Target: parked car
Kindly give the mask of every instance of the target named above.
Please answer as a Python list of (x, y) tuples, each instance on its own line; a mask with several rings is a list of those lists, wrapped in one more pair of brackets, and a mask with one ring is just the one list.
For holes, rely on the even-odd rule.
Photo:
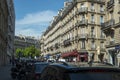
[(26, 75), (27, 79), (28, 80), (39, 80), (41, 75), (42, 70), (47, 66), (50, 64), (46, 62), (38, 62), (34, 63), (31, 67), (31, 69), (30, 67), (27, 73), (27, 77)]
[(67, 65), (61, 64), (52, 64), (48, 66), (42, 71), (41, 75), (41, 79), (39, 80), (120, 80), (120, 69), (118, 68), (113, 67), (111, 66), (107, 67), (101, 66), (97, 67), (93, 66), (95, 67), (75, 67)]

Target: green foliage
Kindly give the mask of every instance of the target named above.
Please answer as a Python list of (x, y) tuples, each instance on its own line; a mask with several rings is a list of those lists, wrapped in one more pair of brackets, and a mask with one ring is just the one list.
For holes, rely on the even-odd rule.
[(16, 53), (17, 57), (19, 57), (19, 53), (22, 53), (22, 57), (29, 57), (34, 58), (35, 56), (38, 57), (40, 56), (40, 50), (36, 49), (35, 46), (31, 46), (29, 47), (28, 47), (24, 49), (23, 50), (18, 48), (17, 50), (16, 48)]
[(15, 52), (16, 52), (16, 57), (20, 57), (23, 56), (23, 50), (19, 48), (17, 48)]

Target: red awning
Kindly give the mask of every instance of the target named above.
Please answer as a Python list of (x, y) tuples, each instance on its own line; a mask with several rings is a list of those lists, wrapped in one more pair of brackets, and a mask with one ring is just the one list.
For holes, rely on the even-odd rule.
[(73, 52), (64, 53), (61, 55), (63, 58), (67, 57), (71, 57), (78, 56), (78, 52), (77, 51), (73, 51)]

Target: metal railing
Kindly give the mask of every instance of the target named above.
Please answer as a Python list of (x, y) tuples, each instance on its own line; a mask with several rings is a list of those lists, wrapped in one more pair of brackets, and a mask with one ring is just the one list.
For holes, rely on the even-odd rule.
[(102, 29), (111, 27), (112, 26), (115, 24), (115, 20), (113, 19), (110, 20), (106, 22), (101, 24)]

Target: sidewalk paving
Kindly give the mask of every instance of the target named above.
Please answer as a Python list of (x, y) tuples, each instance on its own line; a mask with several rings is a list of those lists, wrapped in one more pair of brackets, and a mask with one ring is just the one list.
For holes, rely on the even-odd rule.
[(12, 80), (10, 74), (11, 65), (10, 64), (6, 66), (1, 66), (0, 69), (0, 80)]

